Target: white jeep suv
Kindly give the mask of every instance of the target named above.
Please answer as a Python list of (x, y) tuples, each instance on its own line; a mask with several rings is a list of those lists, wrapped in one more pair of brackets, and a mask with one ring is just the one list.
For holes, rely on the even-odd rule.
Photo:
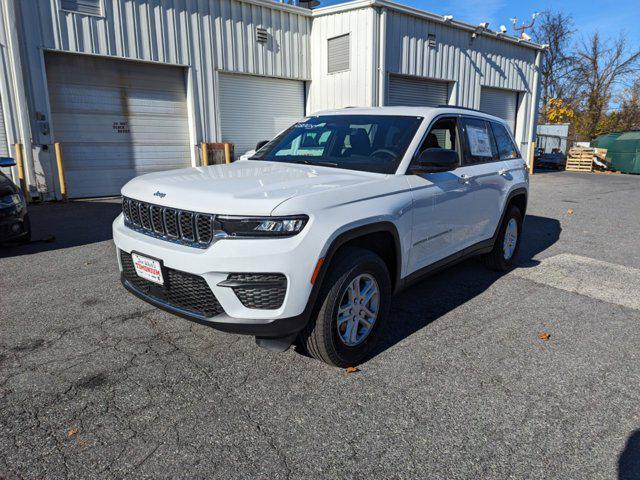
[(224, 331), (256, 336), (257, 344), (273, 350), (286, 350), (294, 341), (313, 356), (335, 366), (354, 365), (366, 358), (386, 325), (392, 295), (416, 280), (469, 256), (481, 254), (489, 267), (503, 271), (516, 263), (528, 193), (528, 171), (503, 120), (477, 111), (454, 107), (383, 107), (346, 109), (309, 116), (258, 149), (249, 159), (229, 164), (153, 173), (137, 177), (122, 188), (123, 212), (112, 225), (124, 287), (143, 300), (175, 314)]

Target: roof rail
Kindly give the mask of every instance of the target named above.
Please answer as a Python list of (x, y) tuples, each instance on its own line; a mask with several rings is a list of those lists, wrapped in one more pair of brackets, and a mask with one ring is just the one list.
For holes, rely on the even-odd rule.
[(481, 110), (468, 107), (453, 105), (443, 104), (439, 104), (441, 105), (437, 105), (437, 108), (453, 108), (467, 110), (486, 114), (486, 112), (481, 111)]

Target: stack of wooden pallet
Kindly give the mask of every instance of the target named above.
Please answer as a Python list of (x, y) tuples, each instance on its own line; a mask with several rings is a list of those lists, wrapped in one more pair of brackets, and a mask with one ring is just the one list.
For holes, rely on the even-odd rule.
[(583, 172), (592, 172), (593, 166), (594, 148), (586, 147), (572, 147), (569, 151), (565, 167), (566, 171)]

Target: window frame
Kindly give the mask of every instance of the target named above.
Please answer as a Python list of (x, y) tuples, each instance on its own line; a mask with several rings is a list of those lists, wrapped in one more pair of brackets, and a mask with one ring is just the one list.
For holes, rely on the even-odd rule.
[[(462, 166), (472, 166), (498, 162), (502, 161), (500, 157), (490, 120), (482, 117), (474, 116), (461, 115), (464, 149), (464, 153), (462, 161)], [(487, 132), (491, 143), (493, 153), (493, 157), (483, 157), (471, 155), (469, 143), (467, 137), (467, 121), (475, 121), (484, 122), (487, 128)], [(471, 160), (473, 158), (481, 159), (477, 161)]]
[[(501, 161), (506, 161), (522, 159), (522, 156), (520, 151), (517, 147), (516, 143), (509, 129), (504, 125), (499, 122), (491, 120), (490, 122), (495, 143), (498, 153), (498, 155)], [(502, 158), (500, 154), (500, 150), (498, 146), (496, 133), (494, 129), (496, 125), (502, 128), (506, 134), (512, 146), (514, 151), (517, 153), (517, 157), (507, 158)]]
[(455, 124), (456, 134), (459, 140), (456, 152), (458, 155), (458, 164), (457, 168), (463, 167), (464, 148), (462, 144), (463, 140), (461, 135), (462, 131), (460, 127), (460, 121), (462, 116), (458, 114), (441, 114), (432, 119), (422, 136), (420, 141), (413, 154), (406, 170), (404, 174), (411, 174), (411, 167), (418, 159), (422, 151), (422, 147), (428, 135), (437, 123), (442, 120), (454, 120)]

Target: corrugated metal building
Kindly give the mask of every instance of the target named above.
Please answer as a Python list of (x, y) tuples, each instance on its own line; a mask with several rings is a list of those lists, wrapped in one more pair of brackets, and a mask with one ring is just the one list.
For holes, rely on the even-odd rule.
[(14, 143), (24, 143), (27, 182), (33, 196), (49, 199), (60, 196), (53, 142), (62, 143), (68, 191), (71, 197), (113, 195), (132, 176), (152, 171), (200, 164), (199, 145), (203, 142), (232, 142), (238, 155), (305, 115), (319, 110), (349, 106), (454, 104), (482, 109), (507, 118), (525, 153), (535, 132), (533, 103), (538, 46), (450, 19), (382, 0), (361, 0), (312, 10), (267, 0), (4, 0), (0, 7), (0, 119), (0, 154), (11, 153)]

